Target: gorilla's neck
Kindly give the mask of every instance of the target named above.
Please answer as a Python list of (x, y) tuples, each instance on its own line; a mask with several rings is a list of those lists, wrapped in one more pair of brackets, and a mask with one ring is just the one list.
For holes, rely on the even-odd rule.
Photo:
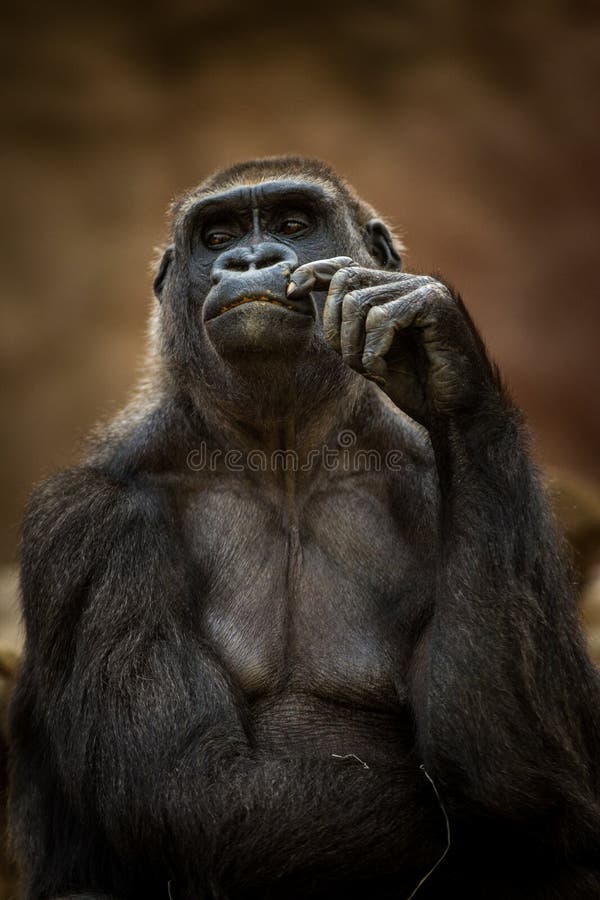
[(284, 434), (288, 444), (291, 436), (303, 443), (318, 442), (331, 427), (349, 415), (356, 400), (360, 380), (323, 341), (316, 339), (304, 355), (289, 359), (279, 356), (264, 358), (257, 354), (250, 354), (242, 359), (204, 368), (204, 376), (194, 390), (195, 402), (210, 426), (246, 442), (249, 438), (253, 443), (270, 445), (282, 441)]

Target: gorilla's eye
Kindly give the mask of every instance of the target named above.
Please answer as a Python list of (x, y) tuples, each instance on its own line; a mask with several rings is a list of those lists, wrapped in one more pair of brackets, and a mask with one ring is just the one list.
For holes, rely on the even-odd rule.
[(204, 238), (204, 241), (207, 246), (213, 248), (217, 248), (222, 246), (231, 241), (233, 236), (230, 233), (222, 231), (213, 231), (206, 234)]
[(282, 221), (278, 229), (279, 233), (286, 235), (292, 235), (297, 234), (306, 229), (308, 226), (306, 222), (299, 219), (288, 218)]

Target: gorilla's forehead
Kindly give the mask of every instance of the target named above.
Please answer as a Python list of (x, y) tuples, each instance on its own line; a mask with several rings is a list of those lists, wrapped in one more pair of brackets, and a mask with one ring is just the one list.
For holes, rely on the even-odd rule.
[(252, 207), (274, 202), (293, 202), (302, 199), (309, 199), (316, 203), (333, 202), (338, 198), (334, 188), (308, 180), (288, 178), (284, 179), (273, 179), (268, 181), (234, 185), (234, 186), (208, 193), (203, 191), (194, 193), (183, 202), (178, 210), (179, 216), (186, 217), (191, 212), (196, 214), (216, 208), (237, 208)]

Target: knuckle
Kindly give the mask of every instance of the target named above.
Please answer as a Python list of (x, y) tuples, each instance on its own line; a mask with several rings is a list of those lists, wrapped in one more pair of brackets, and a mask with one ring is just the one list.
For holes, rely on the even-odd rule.
[(362, 281), (360, 273), (364, 271), (355, 266), (350, 267), (344, 267), (338, 270), (332, 278), (330, 287), (334, 292), (339, 293), (349, 292), (361, 286)]
[(344, 294), (342, 302), (342, 311), (345, 316), (356, 313), (357, 309), (357, 298), (355, 294), (351, 292)]
[(449, 311), (455, 306), (450, 292), (444, 284), (433, 277), (425, 276), (421, 276), (413, 283), (412, 290), (405, 296), (405, 300), (414, 308), (415, 312), (424, 312), (428, 310), (432, 313), (436, 312), (441, 313)]
[(430, 298), (438, 302), (443, 303), (451, 302), (451, 295), (449, 290), (444, 283), (434, 277), (428, 276), (426, 282)]
[(343, 302), (343, 310), (350, 309), (356, 312), (361, 312), (365, 317), (368, 313), (368, 312), (372, 305), (372, 298), (371, 291), (363, 289), (357, 289), (348, 292), (345, 296)]
[(332, 291), (338, 291), (343, 288), (346, 284), (347, 280), (347, 274), (350, 270), (347, 268), (342, 268), (337, 270), (333, 276), (331, 280), (330, 287)]
[(367, 318), (368, 327), (371, 329), (380, 327), (389, 321), (390, 315), (390, 311), (386, 305), (381, 305), (372, 307), (369, 312)]
[(435, 288), (434, 295), (435, 298), (438, 303), (449, 307), (454, 305), (452, 296), (450, 292), (446, 286), (439, 282), (438, 282)]
[(355, 267), (345, 267), (339, 271), (344, 274), (344, 279), (345, 283), (349, 286), (356, 286), (360, 284), (361, 278), (361, 273), (363, 270), (359, 268), (354, 266)]

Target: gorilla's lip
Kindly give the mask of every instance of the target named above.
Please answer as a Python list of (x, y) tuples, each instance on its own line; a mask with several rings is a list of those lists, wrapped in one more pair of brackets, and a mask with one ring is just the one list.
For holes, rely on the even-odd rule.
[(207, 318), (215, 318), (231, 311), (243, 305), (251, 303), (257, 303), (279, 307), (296, 314), (305, 316), (310, 315), (314, 315), (312, 302), (293, 301), (274, 294), (273, 292), (267, 289), (267, 291), (247, 292), (234, 299), (228, 300), (216, 308)]

